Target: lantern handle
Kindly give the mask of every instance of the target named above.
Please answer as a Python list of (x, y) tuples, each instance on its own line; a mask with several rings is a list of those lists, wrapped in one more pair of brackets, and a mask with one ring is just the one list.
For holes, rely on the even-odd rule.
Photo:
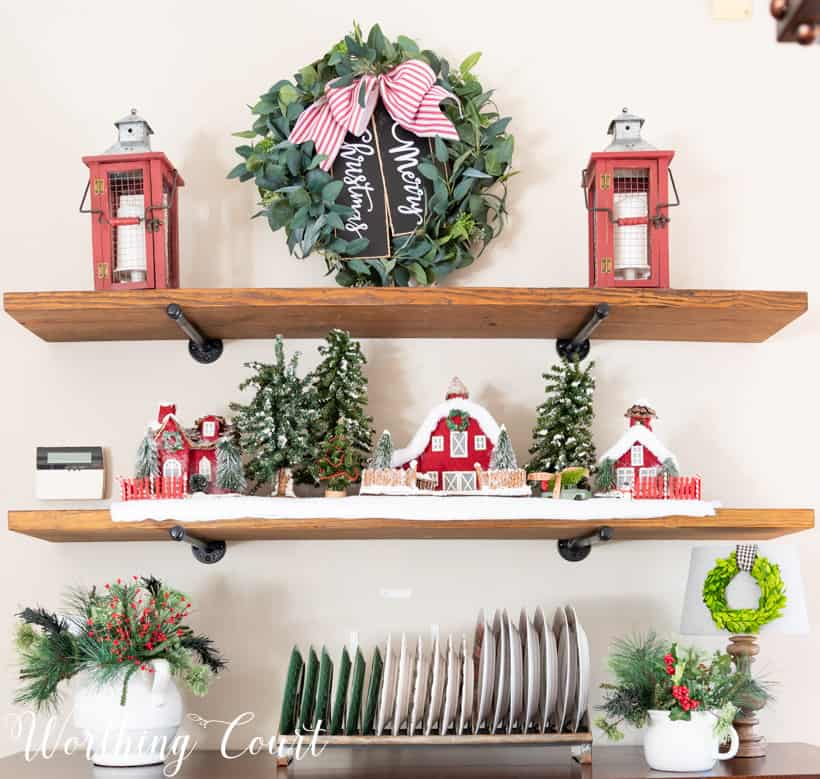
[(661, 213), (662, 209), (680, 206), (680, 199), (671, 168), (668, 169), (668, 174), (672, 187), (675, 198), (675, 202), (670, 202), (656, 205), (656, 214), (652, 221), (655, 227), (664, 227), (672, 220), (666, 215)]
[(174, 176), (173, 181), (169, 196), (168, 203), (161, 205), (151, 205), (146, 207), (146, 220), (149, 212), (155, 210), (169, 210), (173, 207), (177, 189), (178, 178), (179, 178), (178, 170), (176, 168), (173, 170)]
[(90, 182), (87, 182), (84, 191), (79, 209), (79, 213), (90, 214), (98, 214), (98, 220), (101, 224), (105, 217), (103, 211), (100, 209), (88, 209), (84, 207), (90, 188)]

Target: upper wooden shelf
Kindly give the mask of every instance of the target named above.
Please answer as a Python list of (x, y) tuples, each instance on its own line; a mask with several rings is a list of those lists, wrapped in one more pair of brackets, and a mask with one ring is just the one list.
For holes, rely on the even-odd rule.
[(4, 309), (19, 322), (47, 342), (177, 339), (185, 337), (164, 311), (169, 303), (179, 303), (188, 318), (212, 339), (270, 338), (277, 333), (291, 337), (323, 337), (330, 328), (341, 327), (361, 338), (545, 338), (572, 337), (588, 319), (596, 303), (609, 303), (610, 315), (595, 332), (595, 339), (743, 342), (762, 342), (807, 311), (807, 292), (762, 291), (553, 288), (393, 288), (193, 289), (104, 292), (9, 292), (4, 295)]
[[(589, 532), (608, 524), (615, 530), (615, 540), (648, 540), (701, 539), (716, 540), (769, 539), (814, 528), (814, 511), (810, 509), (719, 509), (716, 516), (699, 518), (671, 516), (650, 519), (576, 520), (500, 519), (452, 520), (360, 519), (321, 518), (309, 519), (237, 519), (187, 523), (190, 533), (205, 539), (235, 540), (463, 539), (555, 539), (568, 538)], [(149, 541), (169, 539), (168, 530), (178, 522), (172, 520), (113, 523), (107, 509), (85, 510), (37, 510), (8, 512), (8, 528), (13, 531), (53, 542), (90, 541)]]

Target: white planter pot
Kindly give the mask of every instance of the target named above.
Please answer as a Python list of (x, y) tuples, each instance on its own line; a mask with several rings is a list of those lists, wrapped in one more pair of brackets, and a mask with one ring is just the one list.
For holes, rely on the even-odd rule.
[(662, 771), (699, 772), (712, 769), (717, 760), (729, 760), (737, 754), (739, 744), (738, 735), (734, 728), (730, 729), (731, 746), (728, 752), (723, 753), (719, 751), (720, 744), (713, 731), (716, 720), (715, 716), (708, 712), (691, 712), (691, 720), (687, 721), (670, 719), (668, 711), (650, 710), (649, 715), (649, 724), (644, 736), (644, 748), (645, 758), (651, 769)]
[(122, 679), (99, 686), (87, 677), (81, 678), (74, 699), (73, 721), (76, 727), (82, 730), (90, 742), (93, 763), (103, 766), (141, 766), (162, 763), (180, 725), (183, 712), (182, 698), (171, 677), (169, 663), (163, 659), (151, 662), (154, 674), (138, 671), (129, 679), (126, 705), (121, 707)]

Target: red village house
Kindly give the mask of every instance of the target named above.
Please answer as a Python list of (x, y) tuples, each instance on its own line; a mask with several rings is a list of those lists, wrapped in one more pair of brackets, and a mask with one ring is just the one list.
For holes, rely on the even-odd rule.
[(661, 475), (664, 469), (675, 475), (678, 469), (677, 461), (673, 453), (666, 448), (652, 430), (652, 420), (657, 417), (655, 411), (645, 404), (635, 404), (626, 411), (625, 415), (629, 420), (629, 427), (613, 446), (601, 456), (599, 463), (609, 459), (613, 464), (616, 489), (623, 491), (630, 490), (642, 480), (654, 478)]
[(207, 492), (212, 493), (222, 492), (215, 486), (216, 472), (216, 444), (227, 428), (224, 418), (214, 415), (206, 415), (196, 420), (194, 428), (188, 430), (177, 420), (175, 404), (161, 403), (159, 409), (157, 422), (152, 428), (157, 448), (160, 476), (175, 478), (184, 477), (186, 481), (192, 474), (200, 474), (206, 477), (208, 481)]
[(430, 489), (447, 492), (472, 492), (480, 489), (476, 466), (488, 472), (493, 451), (502, 430), (487, 409), (469, 399), (469, 393), (465, 385), (456, 377), (451, 382), (444, 401), (431, 410), (407, 446), (393, 452), (392, 468), (411, 468), (415, 463), (415, 470), (430, 480)]

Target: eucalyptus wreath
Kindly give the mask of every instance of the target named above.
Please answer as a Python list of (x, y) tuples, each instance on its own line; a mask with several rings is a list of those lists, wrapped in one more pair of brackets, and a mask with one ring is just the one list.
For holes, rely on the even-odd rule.
[(718, 559), (705, 578), (703, 588), (703, 600), (710, 612), (716, 627), (735, 633), (757, 633), (760, 627), (780, 617), (787, 602), (784, 583), (778, 566), (759, 554), (756, 558), (750, 573), (757, 583), (761, 593), (757, 609), (730, 609), (726, 596), (727, 586), (740, 570), (738, 565), (736, 552), (732, 552), (727, 558)]
[[(506, 130), (511, 118), (501, 116), (492, 100), (493, 90), (486, 91), (472, 71), (481, 56), (479, 51), (468, 56), (457, 68), (404, 35), (391, 42), (376, 24), (365, 38), (357, 23), (351, 32), (320, 59), (301, 68), (292, 80), (279, 80), (250, 108), (255, 117), (251, 129), (233, 135), (251, 141), (235, 148), (242, 160), (227, 176), (254, 182), (259, 191), (261, 208), (252, 217), (264, 217), (273, 231), (284, 228), (290, 253), (302, 259), (315, 251), (323, 256), (327, 270), (341, 286), (407, 286), (412, 281), (426, 286), (473, 262), (501, 231), (507, 212), (507, 181), (514, 173), (511, 168), (514, 139)], [(440, 107), (458, 131), (458, 142), (435, 137), (432, 154), (419, 164), (419, 172), (432, 182), (433, 191), (422, 226), (395, 247), (389, 259), (355, 259), (368, 245), (366, 237), (348, 241), (334, 234), (353, 211), (337, 201), (344, 184), (319, 168), (326, 155), (316, 154), (313, 141), (293, 145), (287, 140), (301, 112), (324, 95), (327, 83), (333, 88), (346, 87), (364, 73), (381, 74), (409, 59), (421, 59), (433, 69), (439, 84), (457, 97), (460, 105), (446, 100)]]

